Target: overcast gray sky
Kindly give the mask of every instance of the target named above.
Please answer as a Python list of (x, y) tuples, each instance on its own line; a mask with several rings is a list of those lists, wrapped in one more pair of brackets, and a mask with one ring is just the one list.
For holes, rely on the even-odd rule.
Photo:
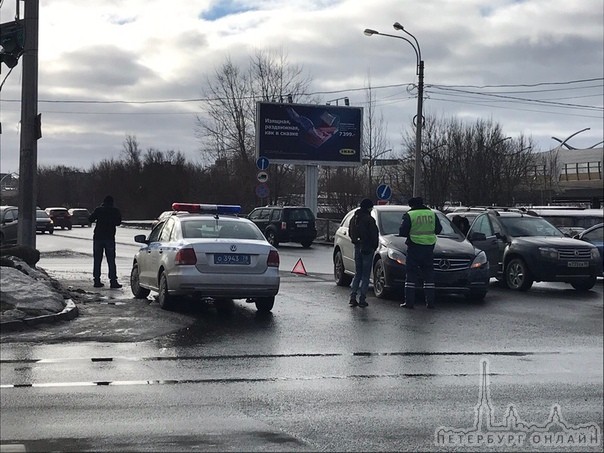
[[(346, 96), (354, 106), (363, 106), (366, 98), (363, 89), (370, 77), (378, 107), (385, 118), (390, 148), (401, 150), (401, 135), (416, 113), (416, 91), (407, 88), (417, 82), (415, 52), (406, 41), (383, 36), (364, 36), (363, 29), (370, 28), (380, 32), (409, 37), (391, 26), (398, 21), (418, 39), (425, 66), (425, 114), (473, 121), (478, 118), (491, 119), (501, 125), (506, 135), (532, 137), (542, 151), (559, 145), (551, 136), (563, 139), (582, 129), (591, 128), (570, 140), (571, 146), (588, 148), (604, 139), (604, 6), (600, 0), (166, 0), (41, 0), (39, 39), (39, 103), (43, 136), (38, 142), (38, 165), (65, 165), (86, 169), (104, 159), (119, 158), (126, 135), (136, 136), (142, 148), (182, 151), (191, 162), (200, 161), (194, 119), (201, 110), (203, 82), (228, 57), (245, 68), (256, 49), (282, 49), (290, 62), (301, 66), (313, 81), (309, 91), (324, 101)], [(19, 171), (19, 130), (22, 64), (10, 71), (2, 64), (0, 161), (2, 173)], [(1, 23), (14, 20), (16, 0), (1, 0)]]

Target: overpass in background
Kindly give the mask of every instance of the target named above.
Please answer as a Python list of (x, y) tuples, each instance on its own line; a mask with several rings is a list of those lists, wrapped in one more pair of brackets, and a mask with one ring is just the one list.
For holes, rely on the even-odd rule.
[(573, 149), (564, 149), (558, 147), (544, 153), (544, 157), (556, 165), (558, 176), (551, 198), (553, 203), (564, 203), (568, 202), (579, 203), (589, 203), (590, 207), (598, 208), (603, 207), (604, 201), (603, 160), (604, 148)]

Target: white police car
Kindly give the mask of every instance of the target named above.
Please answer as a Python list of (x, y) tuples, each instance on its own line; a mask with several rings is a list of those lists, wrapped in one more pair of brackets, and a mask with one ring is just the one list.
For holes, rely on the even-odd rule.
[(266, 241), (265, 237), (255, 224), (246, 218), (238, 217), (241, 206), (180, 203), (172, 203), (173, 215), (164, 218), (154, 226), (149, 236), (137, 235), (134, 240), (143, 245), (134, 257), (130, 280), (132, 292), (136, 298), (146, 298), (152, 290), (158, 293), (158, 300), (162, 308), (169, 309), (177, 299), (186, 296), (193, 296), (199, 300), (203, 298), (222, 299), (244, 299), (255, 304), (259, 312), (267, 312), (271, 310), (280, 285), (279, 266), (280, 261), (278, 251)]

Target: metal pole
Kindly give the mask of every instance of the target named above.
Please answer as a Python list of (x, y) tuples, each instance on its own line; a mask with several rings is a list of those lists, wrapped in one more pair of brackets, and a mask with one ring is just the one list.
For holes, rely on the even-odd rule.
[(419, 63), (418, 74), (419, 74), (418, 89), (417, 113), (416, 122), (416, 138), (415, 161), (414, 171), (413, 192), (413, 196), (416, 197), (421, 194), (422, 182), (422, 147), (423, 107), (424, 68), (424, 62), (422, 59)]
[(37, 122), (38, 82), (38, 38), (39, 16), (39, 0), (25, 0), (24, 24), (25, 38), (22, 65), (23, 63), (21, 123), (19, 179), (19, 205), (18, 244), (36, 247), (36, 210), (37, 188), (37, 140), (39, 136), (39, 126)]

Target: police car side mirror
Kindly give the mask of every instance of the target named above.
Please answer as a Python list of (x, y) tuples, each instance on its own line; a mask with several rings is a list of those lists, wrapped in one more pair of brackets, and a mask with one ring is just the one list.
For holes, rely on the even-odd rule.
[(142, 243), (145, 244), (147, 243), (146, 236), (142, 234), (141, 235), (137, 235), (134, 237), (134, 241), (138, 243)]

